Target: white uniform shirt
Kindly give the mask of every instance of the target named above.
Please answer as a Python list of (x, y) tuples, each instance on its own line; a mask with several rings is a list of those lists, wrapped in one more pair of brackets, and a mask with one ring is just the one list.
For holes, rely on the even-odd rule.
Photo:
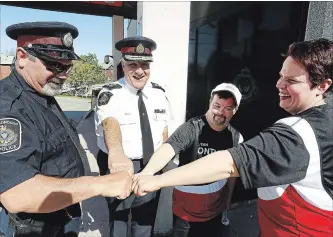
[[(126, 82), (125, 77), (114, 83), (122, 86), (122, 88), (115, 88), (111, 90), (104, 87), (99, 94), (108, 91), (113, 94), (107, 104), (99, 106), (97, 102), (95, 117), (95, 124), (97, 139), (97, 145), (103, 152), (108, 153), (108, 150), (105, 144), (102, 121), (109, 117), (113, 117), (119, 122), (122, 135), (122, 143), (125, 155), (131, 159), (141, 159), (143, 154), (142, 149), (142, 138), (139, 113), (138, 108), (138, 101), (137, 90)], [(170, 116), (170, 105), (165, 93), (162, 89), (156, 88), (153, 87), (151, 82), (147, 82), (147, 83), (143, 90), (143, 100), (145, 104), (148, 115), (150, 125), (154, 144), (154, 150), (158, 149), (162, 144), (163, 140), (163, 130), (167, 127)]]

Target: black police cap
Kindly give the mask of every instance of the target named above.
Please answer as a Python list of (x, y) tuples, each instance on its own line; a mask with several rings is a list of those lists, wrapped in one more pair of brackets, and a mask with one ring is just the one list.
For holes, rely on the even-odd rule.
[(157, 45), (156, 44), (152, 39), (146, 37), (138, 36), (134, 36), (136, 37), (131, 37), (125, 38), (119, 41), (115, 44), (115, 48), (122, 53), (124, 59), (128, 61), (146, 61), (150, 62), (153, 61), (152, 52), (152, 51), (156, 49)]
[(70, 24), (63, 22), (23, 22), (25, 23), (20, 23), (9, 26), (6, 30), (7, 35), (12, 39), (17, 40), (17, 46), (25, 48), (30, 53), (37, 57), (49, 60), (57, 60), (61, 59), (72, 60), (81, 59), (75, 54), (73, 46), (73, 41), (79, 34), (78, 29), (74, 26)]
[(7, 27), (6, 32), (8, 36), (12, 39), (17, 40), (18, 36), (25, 35), (30, 35), (51, 36), (56, 36), (60, 37), (62, 34), (71, 33), (72, 37), (75, 39), (79, 34), (78, 29), (74, 26), (70, 24), (63, 22), (23, 22), (25, 23), (20, 23), (11, 25)]

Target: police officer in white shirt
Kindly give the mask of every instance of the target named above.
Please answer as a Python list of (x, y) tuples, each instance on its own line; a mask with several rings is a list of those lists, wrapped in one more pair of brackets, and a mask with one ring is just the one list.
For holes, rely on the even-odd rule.
[[(156, 43), (151, 39), (144, 37), (130, 37), (117, 42), (115, 46), (122, 54), (121, 62), (125, 76), (118, 81), (104, 86), (99, 94), (97, 101), (95, 117), (95, 123), (97, 138), (97, 143), (100, 150), (97, 156), (101, 174), (116, 172), (122, 170), (129, 170), (130, 173), (136, 173), (143, 169), (149, 160), (154, 151), (159, 148), (168, 136), (168, 123), (170, 111), (169, 102), (166, 96), (164, 89), (157, 84), (152, 82), (148, 82), (150, 75), (150, 64), (153, 60), (152, 51), (156, 49)], [(136, 197), (133, 195), (124, 200), (114, 199), (108, 199), (110, 216), (110, 236), (127, 237), (127, 230), (128, 214), (132, 212), (131, 231), (133, 237), (147, 237), (152, 236), (153, 226), (154, 225), (158, 202), (157, 193), (152, 193), (142, 197)]]

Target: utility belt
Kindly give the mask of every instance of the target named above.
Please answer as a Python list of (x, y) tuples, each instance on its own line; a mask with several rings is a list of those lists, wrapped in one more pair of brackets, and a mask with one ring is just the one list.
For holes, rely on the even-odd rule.
[[(79, 204), (75, 204), (63, 209), (55, 212), (49, 213), (38, 214), (22, 213), (8, 213), (9, 223), (8, 222), (9, 227), (13, 229), (15, 232), (24, 236), (24, 234), (32, 233), (38, 236), (46, 236), (50, 237), (54, 236), (69, 222), (73, 219), (80, 218), (81, 216), (81, 209)], [(20, 236), (19, 234), (14, 236)]]

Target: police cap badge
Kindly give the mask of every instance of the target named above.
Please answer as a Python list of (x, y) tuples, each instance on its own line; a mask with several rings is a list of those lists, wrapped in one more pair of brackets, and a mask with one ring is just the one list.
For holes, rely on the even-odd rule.
[(63, 35), (61, 38), (63, 45), (67, 47), (67, 48), (71, 48), (73, 45), (73, 38), (70, 32), (67, 32), (69, 33)]
[(145, 37), (137, 36), (135, 37), (131, 37), (125, 38), (119, 41), (115, 44), (116, 49), (120, 51), (122, 53), (123, 57), (126, 61), (141, 61), (152, 62), (153, 60), (152, 51), (156, 49), (156, 44), (152, 39)]

